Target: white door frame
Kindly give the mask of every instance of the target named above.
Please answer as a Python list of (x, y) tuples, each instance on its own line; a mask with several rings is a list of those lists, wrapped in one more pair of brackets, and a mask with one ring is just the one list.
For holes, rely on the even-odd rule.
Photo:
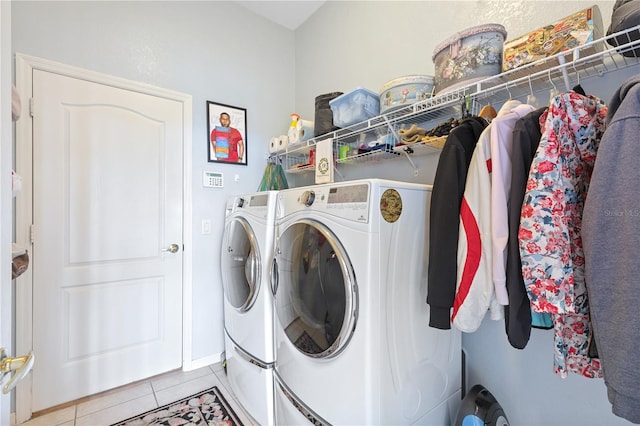
[[(30, 100), (32, 96), (33, 70), (40, 70), (98, 83), (181, 102), (183, 106), (183, 259), (183, 313), (182, 370), (190, 370), (192, 359), (192, 222), (192, 99), (191, 95), (168, 90), (145, 84), (21, 54), (16, 54), (16, 86), (22, 97), (22, 119), (16, 123), (16, 169), (22, 178), (22, 191), (16, 199), (16, 243), (24, 247), (31, 247), (31, 226), (33, 219), (32, 144), (33, 140), (32, 125), (30, 118)], [(33, 348), (33, 284), (32, 267), (16, 279), (16, 316), (15, 321), (17, 353), (29, 353)], [(16, 419), (18, 424), (27, 420), (32, 416), (31, 391), (32, 380), (30, 375), (16, 387)]]
[[(8, 356), (16, 356), (11, 340), (11, 332), (12, 322), (11, 313), (12, 287), (10, 271), (12, 228), (12, 203), (11, 178), (9, 172), (12, 166), (12, 123), (9, 119), (11, 108), (11, 2), (0, 1), (0, 121), (0, 238), (0, 347), (5, 347)], [(7, 424), (10, 420), (10, 395), (0, 395), (0, 424)]]

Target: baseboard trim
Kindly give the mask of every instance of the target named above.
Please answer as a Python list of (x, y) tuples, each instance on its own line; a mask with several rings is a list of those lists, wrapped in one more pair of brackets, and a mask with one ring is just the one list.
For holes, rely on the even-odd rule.
[(224, 351), (213, 355), (198, 359), (192, 360), (189, 366), (183, 366), (183, 371), (189, 371), (204, 367), (221, 362), (223, 359)]

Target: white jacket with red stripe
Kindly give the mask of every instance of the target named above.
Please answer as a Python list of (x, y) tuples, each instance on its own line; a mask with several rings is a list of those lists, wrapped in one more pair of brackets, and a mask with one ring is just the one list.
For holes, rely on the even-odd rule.
[[(457, 258), (458, 265), (457, 286), (451, 321), (454, 326), (463, 332), (473, 332), (478, 329), (488, 309), (492, 320), (504, 319), (504, 309), (496, 299), (493, 279), (492, 256), (491, 200), (491, 146), (490, 139), (492, 123), (482, 133), (475, 148), (467, 175), (466, 184), (460, 212), (460, 225)], [(522, 102), (513, 100), (506, 103), (499, 111), (498, 117), (508, 114)]]

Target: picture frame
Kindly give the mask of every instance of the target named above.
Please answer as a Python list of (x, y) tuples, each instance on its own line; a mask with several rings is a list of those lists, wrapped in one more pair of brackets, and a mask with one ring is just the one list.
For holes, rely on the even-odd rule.
[(207, 142), (208, 162), (224, 163), (229, 164), (244, 165), (248, 165), (247, 123), (247, 112), (245, 108), (220, 103), (211, 101), (206, 101), (208, 130)]

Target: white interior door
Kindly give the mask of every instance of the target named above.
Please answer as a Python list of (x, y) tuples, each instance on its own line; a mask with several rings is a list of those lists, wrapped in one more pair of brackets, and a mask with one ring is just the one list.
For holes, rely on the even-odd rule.
[[(33, 346), (37, 361), (33, 369), (32, 410), (36, 411), (180, 367), (182, 359), (182, 303), (183, 191), (182, 168), (183, 111), (181, 102), (35, 69), (33, 73)], [(167, 251), (174, 244), (177, 252)]]

